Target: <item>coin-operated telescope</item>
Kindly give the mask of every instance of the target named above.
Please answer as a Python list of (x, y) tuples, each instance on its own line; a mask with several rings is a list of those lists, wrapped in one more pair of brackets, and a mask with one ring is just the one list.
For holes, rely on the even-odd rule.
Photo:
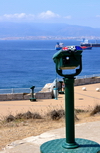
[[(56, 65), (56, 69), (57, 73), (61, 76), (67, 77), (74, 76), (78, 75), (81, 71), (82, 69), (82, 61), (81, 56), (82, 58), (81, 52), (82, 54), (82, 48), (78, 46), (71, 46), (67, 47), (61, 48), (63, 49), (54, 54), (53, 59)], [(75, 73), (69, 74), (65, 74), (64, 75), (63, 70), (67, 70), (69, 69), (76, 69)], [(75, 68), (79, 67), (78, 68), (78, 69)]]
[[(79, 145), (75, 139), (75, 134), (74, 125), (75, 127), (74, 118), (74, 78), (75, 80), (74, 76), (78, 75), (81, 72), (82, 68), (82, 48), (79, 46), (69, 46), (61, 49), (61, 50), (54, 54), (53, 59), (56, 65), (56, 71), (59, 75), (64, 77), (65, 91), (65, 110), (66, 132), (66, 139), (64, 143), (62, 143), (62, 147), (67, 149), (71, 149), (79, 147)], [(73, 73), (71, 70), (71, 69), (75, 71)], [(66, 72), (65, 70), (70, 70)]]
[[(75, 138), (75, 124), (74, 117), (75, 119), (74, 108), (74, 76), (78, 75), (81, 72), (82, 68), (82, 57), (81, 52), (82, 54), (82, 48), (78, 46), (70, 46), (68, 47), (63, 47), (61, 50), (54, 54), (53, 59), (56, 65), (56, 70), (59, 75), (64, 77), (65, 91), (65, 118), (66, 138), (57, 139), (49, 141), (41, 145), (40, 149), (41, 153), (73, 153), (88, 152), (99, 153), (100, 151), (100, 145), (97, 143), (93, 141), (79, 138)], [(70, 69), (74, 69), (75, 72), (73, 74)], [(65, 69), (66, 71), (67, 69), (67, 75), (66, 73)], [(69, 73), (70, 71), (71, 73)]]

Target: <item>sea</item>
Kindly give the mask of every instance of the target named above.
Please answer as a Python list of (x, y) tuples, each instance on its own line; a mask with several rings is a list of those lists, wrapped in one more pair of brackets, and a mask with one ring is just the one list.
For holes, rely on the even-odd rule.
[[(63, 79), (56, 72), (55, 68), (55, 64), (52, 58), (53, 56), (57, 51), (55, 50), (55, 46), (57, 42), (61, 42), (64, 43), (64, 46), (78, 45), (79, 46), (80, 45), (80, 41), (72, 40), (25, 40), (0, 40), (0, 89), (17, 88), (29, 88), (32, 86), (38, 87), (42, 87), (47, 83), (52, 83), (56, 78), (61, 79)], [(83, 76), (100, 74), (100, 48), (98, 47), (93, 47), (92, 50), (84, 50), (82, 53), (82, 71), (79, 76)]]

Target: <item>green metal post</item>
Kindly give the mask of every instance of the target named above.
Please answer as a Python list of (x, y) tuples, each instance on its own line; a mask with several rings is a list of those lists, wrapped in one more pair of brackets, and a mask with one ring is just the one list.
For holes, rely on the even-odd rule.
[(55, 87), (55, 99), (58, 100), (58, 91), (57, 84), (57, 80), (56, 78)]
[(32, 93), (31, 94), (33, 99), (34, 97), (34, 88), (32, 88)]
[(29, 89), (32, 89), (32, 94), (31, 92), (32, 98), (31, 96), (30, 101), (36, 101), (36, 98), (34, 98), (34, 90), (35, 86), (33, 86)]
[(64, 148), (74, 148), (78, 147), (78, 145), (75, 141), (75, 132), (74, 125), (75, 127), (74, 120), (74, 77), (70, 77), (72, 78), (64, 78), (65, 88), (65, 114), (66, 130), (66, 141), (63, 145)]

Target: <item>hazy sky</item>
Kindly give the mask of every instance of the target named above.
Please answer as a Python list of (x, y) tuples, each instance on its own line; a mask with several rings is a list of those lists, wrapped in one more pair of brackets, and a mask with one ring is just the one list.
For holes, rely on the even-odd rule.
[(80, 25), (93, 27), (100, 28), (100, 0), (58, 0), (16, 0), (0, 0), (0, 22), (6, 21), (21, 22), (37, 22), (42, 23), (40, 22), (61, 23), (65, 23), (73, 25)]

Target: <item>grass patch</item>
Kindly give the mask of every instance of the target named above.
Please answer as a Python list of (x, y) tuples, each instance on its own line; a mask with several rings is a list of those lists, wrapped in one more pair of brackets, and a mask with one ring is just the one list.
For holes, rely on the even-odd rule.
[[(36, 122), (40, 123), (40, 124), (46, 121), (47, 123), (47, 121), (50, 122), (50, 120), (55, 121), (55, 122), (60, 120), (61, 119), (65, 120), (65, 112), (62, 108), (60, 109), (53, 108), (52, 110), (48, 110), (48, 113), (44, 114), (44, 115), (34, 111), (28, 111), (24, 113), (17, 113), (15, 116), (11, 114), (3, 118), (3, 120), (0, 120), (0, 128), (9, 126), (13, 127), (14, 126), (20, 126), (20, 122), (21, 124), (21, 125), (25, 126), (29, 124), (30, 121), (31, 123), (35, 121), (33, 120), (36, 120)], [(100, 113), (100, 105), (96, 105), (92, 111), (91, 112), (87, 110), (79, 109), (75, 109), (75, 122), (78, 121), (82, 120), (79, 118), (83, 116), (86, 117), (88, 116), (89, 113), (91, 117), (92, 116), (98, 113)]]
[[(21, 123), (19, 122), (24, 122), (28, 120), (31, 120), (31, 122), (35, 120), (35, 119), (38, 120), (46, 120), (51, 121), (49, 120), (55, 121), (59, 121), (57, 120), (64, 119), (65, 117), (65, 111), (62, 109), (55, 109), (50, 111), (44, 115), (41, 115), (40, 113), (28, 111), (24, 113), (19, 113), (15, 115), (15, 116), (11, 114), (3, 118), (5, 119), (1, 120), (0, 124), (0, 128), (2, 124), (3, 125), (7, 123), (14, 122)], [(78, 120), (77, 114), (75, 112), (75, 120)], [(79, 110), (81, 111), (77, 110), (78, 113), (82, 112), (81, 110)]]
[[(14, 141), (23, 139), (24, 138), (32, 136), (36, 136), (45, 132), (48, 131), (60, 128), (65, 127), (65, 111), (64, 111), (61, 106), (60, 108), (53, 108), (48, 110), (47, 113), (43, 114), (43, 110), (39, 112), (39, 113), (34, 110), (28, 111), (24, 113), (16, 113), (16, 115), (15, 116), (10, 113), (11, 114), (5, 117), (2, 117), (2, 120), (0, 120), (0, 137), (1, 135), (0, 144), (1, 144), (0, 149), (4, 147), (8, 144), (9, 144)], [(90, 111), (87, 110), (75, 109), (75, 123), (79, 123), (90, 122), (98, 120), (100, 120), (100, 118), (99, 116), (95, 116), (95, 117), (90, 116)], [(92, 114), (92, 111), (91, 112)]]

